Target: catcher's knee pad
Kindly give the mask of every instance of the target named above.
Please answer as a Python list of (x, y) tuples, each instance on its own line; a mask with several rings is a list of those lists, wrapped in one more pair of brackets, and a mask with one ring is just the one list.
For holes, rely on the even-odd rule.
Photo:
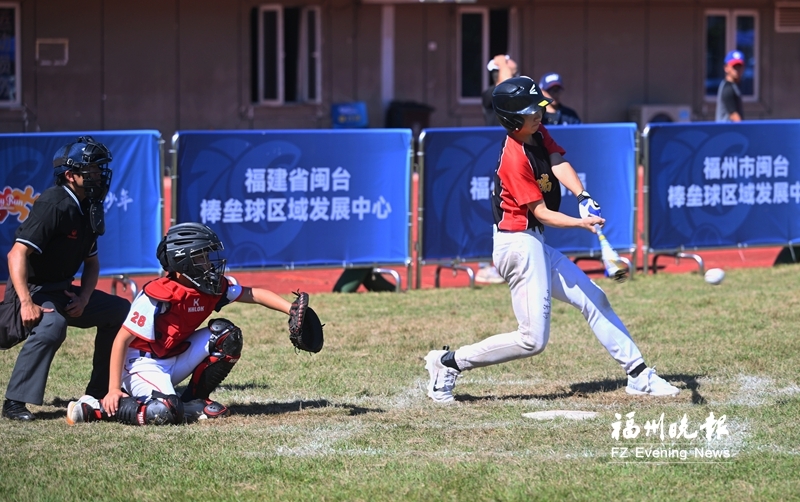
[(221, 358), (233, 358), (237, 361), (241, 354), (243, 343), (243, 338), (242, 331), (229, 320), (222, 318), (209, 320), (208, 328), (211, 332), (211, 336), (209, 340), (208, 350), (211, 356), (215, 356)]
[(121, 423), (132, 425), (165, 425), (180, 424), (184, 422), (184, 408), (183, 403), (177, 395), (167, 395), (154, 390), (150, 398), (139, 398), (125, 397), (120, 399), (119, 408), (117, 412), (117, 420)]
[(181, 398), (185, 402), (200, 399), (207, 400), (209, 396), (227, 376), (240, 357), (243, 345), (243, 338), (241, 330), (227, 319), (220, 318), (210, 320), (208, 327), (211, 332), (208, 347), (209, 355), (193, 372), (189, 383)]

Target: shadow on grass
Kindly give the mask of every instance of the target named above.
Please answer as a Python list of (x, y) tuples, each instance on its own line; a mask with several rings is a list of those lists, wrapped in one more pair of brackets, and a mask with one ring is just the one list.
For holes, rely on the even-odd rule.
[(229, 405), (232, 413), (238, 415), (268, 415), (285, 414), (293, 412), (299, 412), (305, 409), (336, 408), (340, 408), (346, 410), (349, 416), (353, 416), (362, 415), (368, 413), (385, 413), (385, 410), (377, 408), (373, 409), (347, 404), (336, 404), (324, 399), (319, 400), (297, 401), (286, 403), (261, 403), (237, 404)]
[[(270, 385), (261, 383), (234, 384), (230, 384), (222, 383), (216, 390), (216, 392), (225, 391), (233, 391), (256, 390), (265, 390), (270, 389)], [(184, 391), (185, 387), (179, 387), (175, 389), (179, 395)]]
[[(368, 413), (385, 413), (385, 410), (378, 408), (367, 408), (349, 404), (337, 404), (324, 399), (319, 400), (297, 401), (286, 403), (264, 403), (230, 404), (229, 407), (234, 415), (270, 415), (285, 414), (302, 411), (306, 409), (337, 408), (346, 410), (347, 416), (356, 416)], [(69, 401), (62, 398), (54, 398), (48, 405), (59, 408), (54, 411), (40, 411), (36, 413), (36, 418), (42, 420), (64, 420)]]
[[(574, 397), (585, 397), (592, 394), (616, 391), (627, 386), (627, 379), (605, 379), (596, 381), (576, 383), (571, 385), (569, 389), (564, 391), (545, 394), (507, 395), (498, 396), (494, 395), (476, 396), (468, 394), (456, 394), (455, 399), (463, 402), (494, 400), (553, 400), (566, 399)], [(703, 375), (673, 374), (659, 375), (670, 383), (677, 384), (683, 382), (683, 386), (677, 385), (683, 394), (687, 391), (691, 392), (691, 404), (702, 405), (707, 402), (699, 392), (697, 378)]]

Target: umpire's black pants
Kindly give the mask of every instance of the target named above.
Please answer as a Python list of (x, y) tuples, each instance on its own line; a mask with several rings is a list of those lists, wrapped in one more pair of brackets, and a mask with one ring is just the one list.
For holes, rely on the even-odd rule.
[(85, 393), (101, 400), (108, 391), (111, 347), (116, 336), (129, 311), (130, 301), (95, 289), (87, 305), (80, 317), (68, 317), (64, 311), (70, 299), (64, 293), (65, 289), (80, 295), (80, 287), (64, 283), (31, 287), (33, 302), (45, 308), (52, 308), (53, 312), (43, 314), (41, 321), (32, 331), (18, 355), (8, 386), (5, 397), (12, 400), (39, 405), (43, 403), (44, 393), (50, 367), (56, 352), (66, 338), (68, 326), (83, 328), (97, 327), (91, 377)]

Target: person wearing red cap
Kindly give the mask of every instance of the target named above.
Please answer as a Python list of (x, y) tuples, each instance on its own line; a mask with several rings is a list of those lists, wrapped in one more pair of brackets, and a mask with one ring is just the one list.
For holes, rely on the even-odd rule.
[(716, 122), (739, 122), (743, 120), (742, 96), (738, 84), (741, 80), (744, 71), (745, 57), (741, 51), (737, 50), (733, 50), (726, 55), (724, 68), (725, 76), (718, 89), (716, 111)]

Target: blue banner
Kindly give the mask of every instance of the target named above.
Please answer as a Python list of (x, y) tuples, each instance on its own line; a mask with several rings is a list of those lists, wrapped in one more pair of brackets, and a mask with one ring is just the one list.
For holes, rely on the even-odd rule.
[(701, 123), (687, 124), (651, 124), (647, 135), (649, 172), (648, 245), (655, 250), (732, 247), (740, 245), (778, 245), (800, 241), (800, 121), (759, 121), (734, 124)]
[[(33, 203), (44, 190), (54, 184), (53, 169), (53, 157), (60, 148), (81, 136), (89, 135), (109, 148), (113, 158), (109, 166), (113, 172), (110, 190), (105, 200), (106, 233), (98, 239), (99, 258), (102, 276), (119, 274), (158, 273), (161, 268), (155, 256), (155, 249), (162, 236), (161, 192), (160, 133), (156, 131), (98, 131), (85, 132), (0, 134), (0, 164), (4, 180), (0, 187), (4, 191), (0, 203), (0, 241), (4, 257), (13, 244), (15, 231), (28, 216)], [(5, 280), (8, 276), (7, 259), (0, 261), (0, 279)]]
[(277, 267), (370, 264), (406, 264), (409, 260), (409, 215), (411, 130), (405, 129), (378, 130), (356, 130), (180, 132), (178, 138), (177, 222), (197, 221), (207, 224), (217, 232), (226, 247), (225, 255), (231, 269)]
[[(458, 258), (466, 261), (490, 258), (492, 251), (492, 232), (491, 187), (505, 131), (501, 128), (460, 128), (456, 129), (425, 129), (422, 143), (424, 148), (422, 249), (421, 260), (446, 260)], [(599, 124), (595, 125), (554, 126), (547, 127), (556, 142), (566, 150), (565, 158), (574, 167), (584, 186), (600, 204), (607, 222), (605, 233), (613, 248), (626, 249), (634, 247), (633, 221), (635, 170), (635, 124)], [(545, 234), (547, 243), (565, 253), (580, 254), (600, 251), (595, 234), (576, 229), (547, 228)], [(562, 186), (561, 212), (579, 218), (577, 199)]]

